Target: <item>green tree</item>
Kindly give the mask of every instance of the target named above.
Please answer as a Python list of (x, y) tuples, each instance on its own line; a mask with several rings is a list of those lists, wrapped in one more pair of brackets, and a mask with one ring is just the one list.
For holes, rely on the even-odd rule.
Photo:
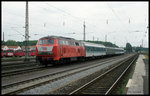
[(130, 43), (126, 43), (126, 51), (127, 53), (131, 53), (132, 51), (132, 47)]
[(8, 42), (7, 40), (5, 44), (8, 46), (18, 46), (17, 42), (13, 40), (8, 40)]
[(5, 45), (5, 41), (1, 41), (1, 45)]
[(118, 46), (110, 42), (97, 41), (88, 41), (90, 40), (86, 41), (87, 42), (96, 43), (97, 44), (101, 44), (107, 47), (118, 47)]
[[(38, 40), (31, 40), (33, 41), (28, 41), (28, 46), (35, 46)], [(26, 41), (23, 41), (22, 44), (24, 47), (26, 45)]]

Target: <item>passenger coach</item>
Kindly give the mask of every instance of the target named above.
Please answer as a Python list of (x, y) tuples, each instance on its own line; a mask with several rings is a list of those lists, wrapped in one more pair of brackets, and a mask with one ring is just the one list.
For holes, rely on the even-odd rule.
[(106, 55), (106, 49), (104, 45), (92, 43), (86, 42), (84, 42), (85, 52), (85, 57), (93, 57), (102, 56)]
[(124, 49), (122, 48), (109, 47), (106, 47), (106, 55), (113, 55), (124, 54)]

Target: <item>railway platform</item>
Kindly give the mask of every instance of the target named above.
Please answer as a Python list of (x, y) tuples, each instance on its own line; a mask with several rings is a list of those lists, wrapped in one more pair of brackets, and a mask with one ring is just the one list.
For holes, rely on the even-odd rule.
[(149, 70), (148, 72), (149, 68), (148, 70), (149, 67), (148, 62), (144, 62), (145, 56), (141, 54), (140, 54), (138, 59), (137, 60), (134, 72), (132, 78), (130, 79), (129, 80), (126, 87), (127, 87), (127, 91), (126, 94), (129, 95), (135, 94), (138, 95), (142, 95), (149, 94), (149, 83), (148, 85), (149, 77), (148, 79), (149, 73), (148, 74)]

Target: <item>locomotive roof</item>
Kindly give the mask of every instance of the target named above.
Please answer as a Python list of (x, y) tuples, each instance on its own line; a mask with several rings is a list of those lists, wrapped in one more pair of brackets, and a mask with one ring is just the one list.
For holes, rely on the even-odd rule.
[(39, 39), (45, 39), (58, 38), (65, 39), (76, 40), (73, 38), (71, 38), (59, 36), (46, 36)]
[(88, 42), (84, 42), (84, 45), (88, 46), (99, 47), (104, 47), (105, 49), (105, 46), (101, 44), (92, 43)]

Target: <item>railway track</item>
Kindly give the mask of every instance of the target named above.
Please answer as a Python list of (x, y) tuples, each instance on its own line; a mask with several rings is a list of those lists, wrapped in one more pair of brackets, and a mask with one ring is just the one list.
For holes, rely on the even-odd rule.
[(10, 63), (2, 64), (1, 68), (2, 66), (2, 70), (8, 69), (12, 68), (10, 69), (15, 68), (17, 68), (27, 66), (33, 65), (35, 62), (36, 64), (35, 60), (33, 60), (27, 63), (23, 62), (18, 62), (14, 63), (16, 62)]
[[(31, 67), (31, 65), (24, 67), (26, 66), (22, 66), (23, 68), (16, 69), (6, 70), (2, 70), (1, 76), (4, 77), (12, 76), (21, 74), (35, 71), (41, 70), (44, 68), (37, 65), (39, 64), (35, 63), (34, 64), (33, 63)], [(34, 67), (34, 65), (35, 65), (35, 66)]]
[(2, 87), (2, 94), (16, 94), (25, 90), (28, 90), (38, 86), (52, 82), (58, 80), (62, 78), (65, 78), (71, 75), (76, 74), (82, 71), (88, 70), (92, 68), (95, 68), (99, 66), (105, 65), (108, 63), (106, 62), (111, 62), (115, 60), (111, 58), (111, 60), (106, 61), (104, 60), (103, 62), (101, 61), (102, 64), (91, 64), (91, 66), (89, 66), (81, 68), (80, 67), (72, 69), (67, 70), (54, 73), (49, 74), (44, 76), (42, 76), (35, 78), (19, 82), (18, 82), (11, 84), (3, 86)]
[[(24, 57), (18, 57), (17, 59), (17, 57), (13, 59), (14, 58), (8, 57), (3, 57), (5, 58), (1, 58), (2, 63), (3, 62), (7, 62), (18, 61), (22, 61), (26, 58)], [(34, 57), (29, 57), (30, 60), (37, 59)]]
[[(2, 77), (6, 77), (20, 74), (31, 72), (38, 71), (43, 69), (43, 67), (39, 66), (38, 67), (39, 63), (35, 63), (35, 60), (31, 60), (33, 61), (29, 61), (28, 63), (22, 62), (24, 61), (20, 61), (6, 62), (2, 63)], [(117, 57), (114, 57), (111, 59), (115, 58)]]
[[(2, 66), (8, 66), (14, 64), (22, 64), (26, 63), (22, 60), (17, 60), (19, 61), (13, 61), (1, 62)], [(35, 61), (37, 60), (33, 59), (27, 62), (30, 62), (28, 63), (33, 62), (37, 62)]]
[(1, 68), (2, 71), (1, 73), (2, 77), (11, 76), (23, 73), (30, 72), (37, 70), (38, 70), (39, 66), (37, 65), (40, 63), (36, 63), (35, 60), (31, 60), (31, 61), (24, 63), (26, 62), (20, 61), (6, 62), (2, 63), (2, 67), (1, 65), (2, 69)]
[(128, 69), (132, 63), (136, 60), (138, 56), (134, 56), (136, 57), (133, 57), (126, 61), (121, 62), (120, 64), (112, 68), (99, 76), (90, 81), (79, 88), (78, 88), (70, 93), (69, 94), (69, 95), (76, 94), (98, 94), (96, 95), (105, 94), (103, 95), (111, 94), (111, 92), (119, 80)]

